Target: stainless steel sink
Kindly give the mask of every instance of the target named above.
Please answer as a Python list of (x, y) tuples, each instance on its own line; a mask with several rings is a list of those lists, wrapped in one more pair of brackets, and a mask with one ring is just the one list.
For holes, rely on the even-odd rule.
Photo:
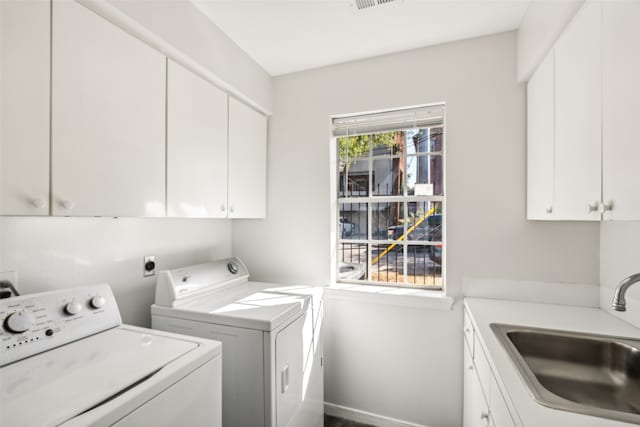
[(552, 408), (633, 423), (640, 424), (640, 339), (605, 336), (501, 324), (490, 324), (492, 329), (511, 357), (528, 387), (535, 400), (541, 404)]

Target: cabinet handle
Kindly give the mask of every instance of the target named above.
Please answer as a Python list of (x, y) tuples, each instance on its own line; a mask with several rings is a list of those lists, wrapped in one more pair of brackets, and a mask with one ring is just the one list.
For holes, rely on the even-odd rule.
[(65, 200), (61, 202), (61, 204), (64, 209), (71, 210), (73, 209), (75, 205), (73, 201), (69, 200)]
[(469, 365), (467, 369), (471, 371), (473, 371), (473, 365)]
[(600, 206), (600, 213), (604, 214), (605, 212), (614, 210), (613, 209), (613, 202), (610, 201), (609, 203), (601, 203)]
[(489, 414), (486, 412), (482, 412), (480, 418), (483, 422), (484, 427), (489, 425)]
[(40, 198), (36, 198), (31, 201), (32, 206), (38, 209), (44, 208), (46, 204), (45, 203), (44, 199)]
[(226, 209), (226, 208), (224, 204), (222, 204), (220, 205), (220, 209), (223, 213)]
[(281, 374), (281, 393), (285, 393), (288, 390), (289, 386), (289, 365), (287, 365), (282, 369)]
[(545, 211), (547, 214), (551, 214), (553, 211), (553, 207), (550, 205), (546, 207)]
[(230, 206), (229, 211), (230, 213), (234, 213), (234, 207), (232, 206)]
[(599, 202), (595, 202), (592, 204), (587, 204), (587, 213), (591, 214), (589, 213), (597, 212), (599, 208), (600, 203)]

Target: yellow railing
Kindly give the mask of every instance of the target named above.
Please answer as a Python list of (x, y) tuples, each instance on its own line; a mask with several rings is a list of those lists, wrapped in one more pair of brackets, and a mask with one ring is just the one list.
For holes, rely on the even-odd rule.
[[(435, 213), (435, 206), (434, 206), (412, 226), (397, 240), (401, 241), (403, 240), (412, 232), (427, 218)], [(395, 242), (388, 246), (385, 250), (374, 259), (372, 261), (371, 265), (375, 264), (384, 256), (394, 248), (398, 244)]]

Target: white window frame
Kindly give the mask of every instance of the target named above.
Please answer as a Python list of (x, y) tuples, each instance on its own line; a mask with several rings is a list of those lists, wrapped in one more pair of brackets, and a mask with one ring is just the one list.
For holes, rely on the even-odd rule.
[[(331, 119), (369, 114), (415, 109), (429, 107), (441, 107), (443, 111), (442, 125), (414, 127), (408, 126), (403, 129), (393, 129), (388, 132), (435, 127), (442, 127), (442, 150), (407, 156), (406, 150), (402, 155), (385, 155), (375, 156), (375, 160), (382, 159), (391, 159), (400, 157), (406, 172), (406, 162), (408, 157), (428, 157), (432, 155), (442, 155), (442, 175), (443, 195), (425, 196), (408, 196), (408, 187), (406, 177), (403, 181), (402, 195), (388, 196), (373, 196), (372, 164), (374, 160), (371, 150), (366, 158), (369, 163), (368, 196), (358, 197), (339, 197), (338, 188), (339, 171), (338, 140), (341, 136), (333, 137), (331, 141), (333, 167), (331, 172), (332, 176), (332, 198), (335, 204), (334, 217), (334, 222), (336, 229), (334, 265), (335, 269), (334, 280), (338, 283), (429, 290), (445, 293), (446, 289), (447, 239), (446, 235), (447, 225), (447, 219), (446, 196), (448, 187), (446, 181), (447, 157), (446, 153), (447, 148), (446, 104), (442, 102), (389, 110), (384, 110), (354, 114), (332, 116)], [(442, 214), (442, 236), (441, 241), (413, 241), (404, 239), (401, 241), (372, 239), (372, 207), (372, 203), (403, 202), (404, 218), (408, 218), (408, 204), (414, 202), (441, 202)], [(377, 244), (393, 244), (402, 245), (403, 257), (403, 276), (406, 280), (408, 273), (408, 246), (434, 246), (442, 244), (441, 278), (442, 287), (429, 285), (376, 281), (371, 280), (372, 245)], [(354, 244), (367, 245), (367, 278), (363, 280), (340, 280), (339, 275), (340, 252), (341, 244)], [(342, 238), (339, 231), (340, 211), (341, 204), (367, 203), (367, 239), (348, 239)], [(406, 220), (403, 224), (405, 234), (408, 226)]]

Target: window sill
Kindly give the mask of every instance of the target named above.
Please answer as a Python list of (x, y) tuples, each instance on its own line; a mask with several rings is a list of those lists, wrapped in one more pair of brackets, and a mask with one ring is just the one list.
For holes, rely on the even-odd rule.
[(340, 283), (335, 283), (325, 288), (325, 294), (327, 298), (335, 300), (342, 300), (369, 303), (390, 305), (447, 311), (451, 310), (455, 301), (453, 298), (445, 295), (443, 291), (437, 291), (417, 289), (399, 288), (371, 285), (360, 285)]

